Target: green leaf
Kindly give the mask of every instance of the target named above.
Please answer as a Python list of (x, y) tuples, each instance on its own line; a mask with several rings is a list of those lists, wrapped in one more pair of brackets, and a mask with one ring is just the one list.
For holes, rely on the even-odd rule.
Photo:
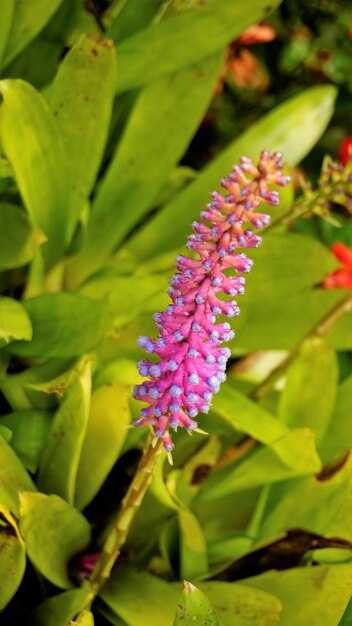
[(1, 460), (0, 469), (0, 504), (5, 506), (10, 509), (17, 518), (19, 517), (19, 509), (18, 490), (36, 491), (36, 488), (29, 475), (20, 461), (13, 451), (9, 444), (6, 443), (2, 436), (0, 436), (0, 456)]
[(182, 626), (189, 621), (196, 626), (204, 626), (204, 624), (211, 626), (220, 626), (217, 616), (209, 600), (205, 594), (188, 582), (184, 580), (183, 589), (178, 606), (174, 622), (174, 626)]
[(41, 493), (32, 493), (23, 491), (20, 495), (21, 514), (20, 529), (25, 541), (27, 554), (34, 566), (51, 582), (59, 588), (69, 588), (73, 586), (67, 572), (68, 563), (72, 557), (87, 547), (90, 539), (90, 526), (84, 516), (59, 497), (55, 495), (45, 495)]
[(94, 617), (92, 612), (91, 611), (83, 610), (77, 618), (72, 622), (72, 626), (94, 626)]
[[(84, 284), (80, 290), (80, 293), (90, 298), (104, 302), (105, 305), (113, 316), (115, 328), (122, 326), (136, 317), (142, 312), (154, 312), (156, 308), (166, 306), (167, 298), (167, 280), (163, 276), (157, 275), (139, 277), (131, 276), (120, 276), (111, 271), (106, 271), (91, 279)], [(160, 300), (160, 305), (155, 303)]]
[(72, 228), (75, 224), (74, 220), (78, 218), (92, 190), (101, 161), (108, 133), (116, 82), (116, 56), (111, 40), (98, 41), (94, 36), (82, 35), (64, 58), (48, 94), (48, 102), (57, 122), (66, 150), (71, 192), (71, 206)]
[(75, 494), (75, 486), (80, 456), (86, 431), (90, 408), (91, 380), (90, 361), (84, 360), (77, 369), (76, 374), (66, 392), (63, 400), (55, 415), (39, 466), (38, 483), (40, 490), (46, 493), (56, 493), (73, 505)]
[[(142, 90), (133, 108), (117, 150), (101, 182), (93, 205), (87, 233), (87, 240), (81, 253), (70, 265), (69, 279), (81, 280), (102, 267), (107, 259), (130, 230), (136, 225), (152, 206), (169, 175), (184, 153), (208, 106), (219, 71), (222, 55), (217, 54), (194, 67), (186, 68), (152, 83)], [(177, 132), (170, 132), (170, 121)]]
[(351, 626), (352, 624), (352, 596), (349, 601), (345, 611), (340, 621), (339, 622), (338, 626)]
[(34, 610), (29, 616), (25, 623), (25, 626), (67, 626), (74, 617), (88, 605), (93, 600), (93, 594), (88, 590), (82, 588), (69, 590), (47, 599)]
[(274, 482), (318, 472), (321, 468), (321, 462), (317, 454), (314, 443), (314, 434), (310, 429), (302, 428), (290, 431), (272, 443), (271, 448), (263, 447), (258, 448), (238, 465), (236, 462), (215, 471), (203, 482), (197, 497), (201, 502), (212, 500), (228, 495), (234, 491), (241, 491)]
[(247, 434), (260, 442), (270, 446), (276, 443), (279, 438), (284, 436), (289, 432), (287, 427), (258, 404), (252, 401), (229, 384), (227, 384), (222, 387), (220, 394), (215, 397), (212, 408), (218, 414), (236, 429)]
[(338, 381), (338, 364), (335, 351), (323, 339), (315, 338), (306, 341), (303, 345), (298, 356), (288, 370), (284, 389), (280, 397), (279, 410), (279, 418), (290, 427), (308, 427), (313, 429), (316, 435), (317, 445), (321, 442), (329, 426), (330, 420), (334, 407)]
[(7, 0), (7, 2), (3, 4), (2, 9), (0, 25), (0, 73), (2, 70), (2, 62), (4, 54), (8, 41), (8, 39), (12, 23), (16, 1), (17, 0)]
[(222, 582), (211, 582), (199, 583), (199, 587), (207, 596), (215, 609), (222, 626), (273, 626), (277, 624), (281, 624), (280, 617), (282, 605), (279, 599), (273, 595), (271, 591), (263, 593), (258, 593), (259, 590), (252, 590), (248, 593), (249, 589), (242, 584)]
[(145, 572), (137, 572), (128, 567), (121, 566), (115, 570), (101, 591), (100, 596), (110, 609), (126, 622), (127, 626), (150, 626), (171, 624), (175, 614), (180, 591), (162, 580)]
[(8, 343), (12, 341), (21, 339), (29, 341), (32, 337), (32, 327), (30, 319), (24, 307), (17, 301), (8, 297), (0, 297), (0, 347), (3, 342)]
[[(336, 96), (336, 89), (331, 86), (320, 86), (308, 89), (280, 105), (261, 119), (232, 143), (201, 172), (197, 179), (171, 201), (132, 238), (126, 248), (140, 260), (144, 260), (178, 245), (183, 245), (191, 223), (206, 203), (209, 192), (219, 186), (219, 179), (225, 175), (244, 153), (256, 161), (263, 146), (270, 150), (278, 150), (283, 152), (285, 161), (292, 165), (297, 164), (310, 150), (324, 131), (332, 115)], [(300, 140), (297, 142), (297, 128), (300, 128)]]
[[(351, 508), (352, 504), (351, 484), (352, 480), (352, 460), (350, 457), (345, 464), (330, 477), (320, 480), (315, 475), (297, 481), (288, 483), (279, 488), (276, 500), (269, 500), (270, 507), (262, 525), (258, 537), (259, 541), (276, 535), (291, 528), (303, 528), (320, 535), (334, 537), (341, 537), (348, 540), (352, 540), (352, 531), (348, 512)], [(304, 506), (298, 506), (298, 502), (304, 502)]]
[(199, 577), (208, 573), (208, 568), (207, 549), (202, 528), (195, 515), (190, 511), (181, 506), (178, 513), (178, 517), (180, 534), (180, 575), (183, 579), (185, 576), (195, 578)]
[(82, 509), (89, 503), (99, 490), (118, 458), (127, 434), (126, 426), (130, 423), (131, 419), (128, 400), (131, 387), (118, 383), (104, 385), (96, 389), (92, 395), (90, 412), (85, 437), (83, 443), (77, 472), (75, 492), (75, 504), (78, 509)]
[(270, 6), (269, 10), (265, 0), (249, 0), (244, 12), (241, 1), (235, 0), (209, 0), (205, 3), (195, 5), (193, 10), (184, 12), (153, 25), (123, 41), (118, 47), (117, 52), (119, 71), (117, 90), (121, 92), (149, 82), (159, 77), (198, 62), (223, 49), (243, 32), (247, 27), (260, 21), (269, 14), (280, 3), (276, 0)]
[(13, 354), (28, 357), (54, 357), (65, 358), (79, 355), (92, 350), (98, 345), (106, 334), (109, 327), (110, 321), (105, 310), (101, 304), (78, 294), (68, 293), (53, 293), (44, 295), (22, 302), (23, 306), (32, 323), (33, 329), (33, 338), (30, 343), (18, 342), (9, 348)]
[(0, 204), (0, 232), (7, 235), (1, 238), (0, 261), (0, 271), (23, 266), (33, 259), (36, 248), (46, 241), (46, 238), (41, 230), (35, 227), (28, 218), (27, 214), (17, 206), (6, 203)]
[[(66, 159), (63, 143), (53, 116), (43, 97), (29, 84), (21, 80), (1, 80), (0, 85), (0, 93), (3, 99), (0, 109), (0, 132), (3, 149), (14, 170), (17, 183), (27, 209), (35, 225), (42, 229), (48, 239), (42, 249), (49, 267), (61, 258), (67, 245), (71, 221), (69, 213)], [(26, 4), (21, 2), (17, 5)]]
[(15, 412), (5, 415), (0, 418), (0, 424), (8, 427), (12, 433), (11, 446), (26, 467), (31, 473), (35, 473), (38, 469), (39, 461), (43, 446), (49, 431), (52, 413), (48, 411), (32, 410), (27, 411)]
[(325, 462), (330, 462), (344, 454), (348, 449), (352, 449), (352, 435), (350, 426), (352, 399), (352, 375), (343, 381), (338, 390), (336, 399), (336, 403), (330, 424), (321, 446), (321, 453), (322, 457)]
[(0, 504), (0, 552), (1, 556), (0, 569), (0, 611), (2, 611), (15, 594), (20, 584), (24, 574), (26, 562), (24, 543), (15, 520), (8, 509)]
[(295, 626), (299, 625), (321, 626), (323, 617), (324, 626), (336, 626), (341, 618), (352, 592), (352, 565), (337, 565), (329, 567), (324, 566), (300, 568), (279, 572), (269, 572), (264, 575), (246, 579), (245, 584), (249, 585), (257, 590), (269, 591), (279, 597), (283, 605), (283, 610), (280, 621), (280, 626)]
[(29, 4), (20, 0), (15, 2), (14, 12), (10, 32), (8, 39), (8, 45), (5, 52), (3, 65), (5, 66), (9, 64), (28, 44), (42, 29), (64, 0), (31, 0), (31, 3)]

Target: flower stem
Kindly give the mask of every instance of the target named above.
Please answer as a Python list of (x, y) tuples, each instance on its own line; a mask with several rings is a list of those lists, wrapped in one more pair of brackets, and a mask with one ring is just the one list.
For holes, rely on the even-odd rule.
[(104, 543), (100, 556), (89, 580), (88, 584), (96, 596), (109, 578), (113, 566), (120, 553), (139, 507), (141, 504), (152, 478), (152, 474), (159, 457), (163, 450), (163, 444), (161, 439), (158, 439), (155, 444), (155, 439), (151, 437), (144, 448), (143, 454), (133, 479), (123, 500), (115, 521)]
[(249, 395), (252, 400), (258, 401), (266, 395), (266, 394), (284, 373), (297, 356), (306, 340), (310, 339), (319, 338), (325, 336), (344, 315), (352, 310), (352, 292), (348, 292), (348, 295), (338, 302), (336, 306), (327, 313), (317, 325), (289, 354), (277, 367), (273, 369), (265, 379), (251, 391)]

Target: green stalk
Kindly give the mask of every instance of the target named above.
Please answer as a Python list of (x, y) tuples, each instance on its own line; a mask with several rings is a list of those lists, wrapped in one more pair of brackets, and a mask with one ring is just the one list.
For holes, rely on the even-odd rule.
[(144, 449), (143, 454), (133, 479), (123, 500), (115, 521), (106, 538), (100, 556), (89, 580), (88, 585), (96, 596), (110, 576), (112, 568), (121, 551), (136, 514), (141, 504), (148, 487), (151, 481), (153, 472), (157, 462), (163, 450), (163, 445), (162, 440), (151, 437), (146, 445)]

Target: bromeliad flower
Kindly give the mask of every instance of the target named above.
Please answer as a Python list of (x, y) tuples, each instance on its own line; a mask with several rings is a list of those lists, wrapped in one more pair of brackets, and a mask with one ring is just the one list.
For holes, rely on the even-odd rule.
[(282, 157), (280, 153), (271, 154), (263, 151), (257, 168), (248, 157), (242, 157), (241, 161), (220, 184), (228, 195), (213, 192), (211, 201), (200, 215), (201, 220), (193, 222), (193, 233), (189, 236), (187, 246), (192, 256), (179, 255), (176, 260), (177, 272), (171, 280), (169, 293), (172, 303), (165, 311), (153, 315), (160, 333), (157, 340), (141, 336), (137, 342), (147, 353), (156, 355), (159, 359), (157, 363), (146, 359), (139, 362), (138, 372), (149, 379), (134, 388), (134, 397), (148, 404), (135, 422), (136, 426), (151, 426), (157, 438), (161, 438), (165, 447), (169, 451), (174, 447), (168, 430), (183, 427), (190, 431), (197, 430), (196, 416), (209, 410), (213, 394), (218, 392), (220, 385), (226, 378), (226, 365), (231, 350), (220, 345), (233, 339), (235, 333), (227, 321), (216, 324), (218, 315), (231, 318), (239, 314), (240, 310), (234, 297), (243, 294), (245, 281), (243, 275), (251, 270), (253, 261), (243, 253), (236, 253), (238, 249), (256, 248), (261, 242), (261, 237), (251, 231), (251, 227), (257, 229), (269, 224), (270, 215), (255, 212), (261, 203), (277, 207), (279, 203), (279, 195), (277, 191), (270, 189), (269, 185), (285, 186), (290, 179), (282, 174)]

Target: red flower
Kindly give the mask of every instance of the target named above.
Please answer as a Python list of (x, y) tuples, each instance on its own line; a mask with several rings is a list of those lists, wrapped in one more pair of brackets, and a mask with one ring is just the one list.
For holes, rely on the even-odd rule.
[(352, 136), (350, 136), (346, 138), (339, 144), (339, 159), (341, 163), (345, 166), (350, 159), (352, 159)]
[[(338, 288), (343, 289), (352, 289), (352, 250), (348, 248), (344, 243), (338, 242), (331, 246), (331, 250), (338, 261), (341, 261), (342, 266), (327, 276), (325, 278), (322, 284), (323, 288), (328, 289), (334, 289)], [(352, 144), (352, 137), (351, 139), (351, 146)]]

